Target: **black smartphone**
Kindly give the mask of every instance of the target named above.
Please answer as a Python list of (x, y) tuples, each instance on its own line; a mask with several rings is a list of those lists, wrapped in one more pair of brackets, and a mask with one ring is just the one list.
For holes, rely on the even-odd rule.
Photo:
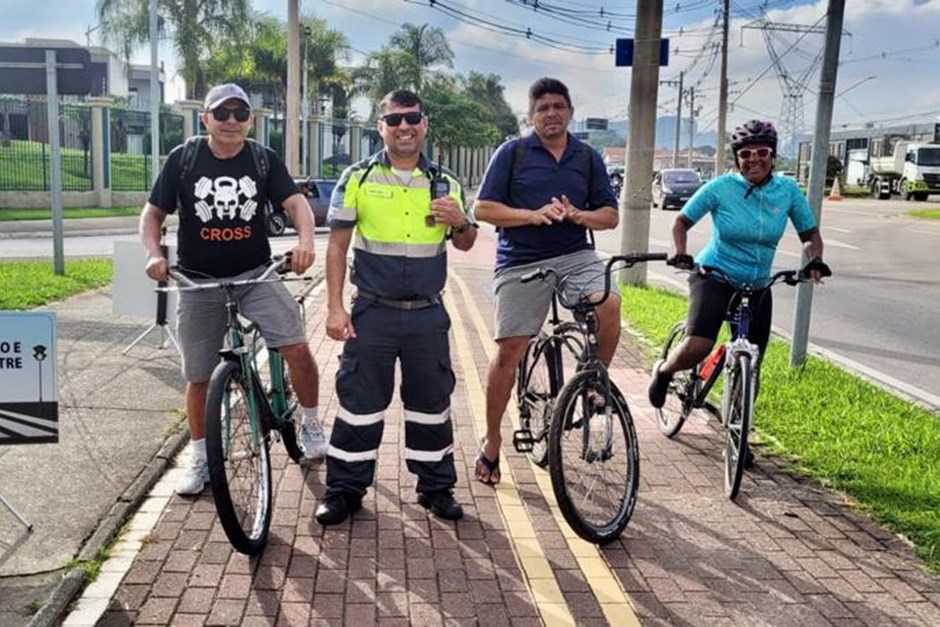
[[(432, 200), (449, 195), (450, 189), (449, 181), (440, 173), (440, 165), (438, 165), (430, 184), (430, 195)], [(425, 221), (427, 226), (432, 227), (437, 225), (433, 214), (427, 214)]]

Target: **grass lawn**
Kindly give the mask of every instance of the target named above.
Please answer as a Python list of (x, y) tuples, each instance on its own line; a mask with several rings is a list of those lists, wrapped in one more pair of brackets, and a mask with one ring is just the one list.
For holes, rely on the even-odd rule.
[(910, 210), (906, 212), (906, 215), (914, 217), (931, 219), (936, 220), (940, 220), (940, 209), (919, 209), (917, 210)]
[[(755, 424), (761, 440), (771, 451), (790, 461), (795, 468), (825, 485), (847, 493), (855, 506), (914, 543), (917, 552), (934, 572), (940, 572), (940, 423), (938, 417), (848, 373), (824, 360), (811, 356), (803, 369), (789, 369), (787, 343), (774, 338), (764, 359), (761, 392), (755, 410)], [(623, 287), (623, 314), (637, 332), (647, 339), (651, 364), (672, 324), (686, 315), (686, 298), (660, 289)]]
[(112, 263), (110, 259), (98, 258), (76, 260), (70, 259), (65, 260), (65, 275), (55, 276), (52, 260), (28, 261), (0, 261), (0, 310), (27, 310), (97, 287), (110, 283), (112, 278)]
[[(105, 208), (99, 207), (77, 208), (64, 208), (63, 213), (64, 219), (132, 216), (139, 215), (142, 209), (141, 205)], [(51, 208), (0, 208), (0, 222), (8, 221), (51, 219)]]

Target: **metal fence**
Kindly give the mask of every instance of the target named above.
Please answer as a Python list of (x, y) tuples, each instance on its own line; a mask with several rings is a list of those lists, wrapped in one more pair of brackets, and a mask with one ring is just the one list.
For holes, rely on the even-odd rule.
[[(47, 105), (44, 100), (5, 99), (0, 99), (0, 191), (47, 191), (50, 187), (49, 137)], [(61, 104), (59, 110), (59, 129), (60, 133), (63, 189), (67, 191), (88, 191), (92, 189), (91, 109), (84, 104)]]
[[(116, 108), (111, 111), (110, 143), (111, 151), (111, 188), (116, 191), (145, 191), (150, 189), (153, 181), (153, 167), (151, 153), (151, 112)], [(164, 156), (183, 141), (183, 115), (171, 112), (161, 112), (159, 124), (160, 138), (159, 155)]]

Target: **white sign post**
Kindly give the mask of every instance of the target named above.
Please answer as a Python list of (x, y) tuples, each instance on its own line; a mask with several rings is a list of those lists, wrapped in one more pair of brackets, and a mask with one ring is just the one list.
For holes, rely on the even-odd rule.
[[(139, 242), (115, 242), (113, 258), (114, 273), (112, 284), (112, 307), (114, 315), (125, 315), (153, 319), (153, 323), (135, 339), (122, 351), (125, 355), (135, 346), (143, 341), (152, 331), (160, 329), (162, 337), (159, 347), (165, 349), (171, 344), (180, 351), (173, 330), (177, 293), (156, 292), (157, 283), (148, 278), (144, 271), (144, 250)], [(170, 265), (176, 262), (175, 246), (164, 246)]]

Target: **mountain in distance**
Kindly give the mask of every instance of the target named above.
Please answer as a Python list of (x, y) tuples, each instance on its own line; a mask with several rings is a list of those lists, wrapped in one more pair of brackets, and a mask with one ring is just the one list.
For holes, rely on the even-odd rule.
[[(664, 116), (657, 118), (656, 126), (656, 136), (655, 147), (660, 148), (673, 148), (675, 144), (676, 116)], [(694, 142), (695, 146), (716, 146), (716, 133), (712, 130), (696, 133)], [(628, 120), (618, 120), (609, 122), (608, 129), (625, 139), (628, 133)], [(688, 118), (683, 118), (680, 138), (680, 148), (688, 146)]]

